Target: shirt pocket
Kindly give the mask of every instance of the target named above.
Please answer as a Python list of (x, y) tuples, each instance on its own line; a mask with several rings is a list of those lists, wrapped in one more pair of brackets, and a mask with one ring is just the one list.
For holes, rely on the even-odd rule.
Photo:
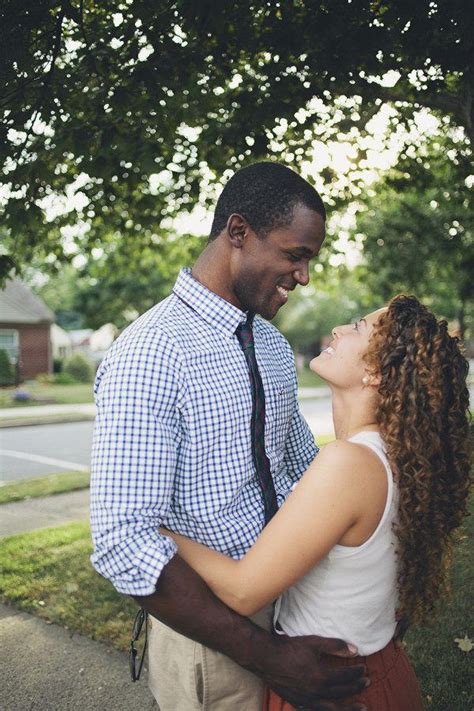
[(290, 426), (295, 406), (294, 384), (290, 381), (284, 382), (278, 383), (269, 383), (265, 389), (265, 410), (266, 414), (265, 429), (265, 435), (266, 447), (271, 453), (279, 455), (284, 452), (286, 441)]

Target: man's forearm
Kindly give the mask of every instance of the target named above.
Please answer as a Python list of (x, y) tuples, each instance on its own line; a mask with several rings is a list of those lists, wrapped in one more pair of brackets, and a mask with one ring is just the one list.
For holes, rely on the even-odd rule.
[(276, 640), (267, 632), (229, 608), (217, 598), (198, 575), (179, 555), (175, 555), (162, 571), (154, 594), (147, 596), (134, 598), (146, 611), (179, 633), (228, 656), (240, 665), (257, 673), (263, 673), (262, 660), (266, 659), (270, 648), (276, 646)]
[(365, 686), (363, 666), (345, 667), (338, 670), (327, 670), (319, 664), (320, 653), (351, 656), (345, 643), (340, 640), (327, 640), (316, 636), (293, 638), (272, 635), (229, 608), (217, 598), (193, 569), (176, 554), (162, 571), (154, 594), (142, 597), (136, 596), (135, 600), (149, 613), (178, 632), (229, 657), (241, 666), (262, 677), (267, 684), (278, 690), (280, 694), (295, 706), (338, 711), (355, 711), (360, 705), (324, 702), (321, 706), (318, 701), (324, 699), (339, 698), (357, 693)]

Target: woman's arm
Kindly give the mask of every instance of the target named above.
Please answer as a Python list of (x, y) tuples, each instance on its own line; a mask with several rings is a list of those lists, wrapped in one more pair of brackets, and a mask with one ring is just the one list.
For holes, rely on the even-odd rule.
[(336, 441), (326, 446), (314, 460), (289, 498), (261, 533), (256, 542), (242, 559), (238, 561), (210, 549), (185, 537), (166, 531), (177, 542), (180, 556), (197, 571), (217, 596), (231, 608), (243, 615), (252, 615), (297, 581), (325, 556), (329, 551), (359, 519), (363, 512), (367, 494), (358, 472), (365, 472), (373, 465), (371, 453), (357, 445), (342, 441)]

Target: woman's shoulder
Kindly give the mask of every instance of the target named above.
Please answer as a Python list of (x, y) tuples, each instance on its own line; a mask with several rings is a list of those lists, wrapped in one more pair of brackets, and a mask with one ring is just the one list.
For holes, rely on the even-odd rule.
[(383, 461), (374, 450), (362, 442), (355, 442), (348, 440), (335, 440), (321, 448), (315, 460), (315, 468), (324, 470), (333, 475), (343, 479), (348, 483), (358, 486), (368, 480), (373, 484), (378, 479), (382, 485), (386, 482), (386, 469)]

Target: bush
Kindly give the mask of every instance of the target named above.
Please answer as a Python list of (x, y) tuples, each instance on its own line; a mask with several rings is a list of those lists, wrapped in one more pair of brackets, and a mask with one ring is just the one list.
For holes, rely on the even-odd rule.
[(35, 377), (35, 381), (40, 384), (44, 385), (46, 384), (50, 384), (54, 383), (54, 375), (53, 375), (49, 373), (40, 373)]
[(61, 372), (55, 374), (54, 379), (55, 384), (65, 385), (74, 384), (78, 382), (78, 380), (68, 372)]
[(63, 358), (53, 358), (53, 372), (54, 374), (61, 373), (63, 369)]
[(77, 381), (86, 383), (92, 381), (93, 375), (93, 369), (89, 360), (81, 352), (76, 352), (65, 358), (63, 366), (63, 374), (68, 374)]
[(15, 375), (13, 366), (10, 361), (8, 354), (5, 350), (0, 349), (0, 386), (7, 386), (15, 384)]

